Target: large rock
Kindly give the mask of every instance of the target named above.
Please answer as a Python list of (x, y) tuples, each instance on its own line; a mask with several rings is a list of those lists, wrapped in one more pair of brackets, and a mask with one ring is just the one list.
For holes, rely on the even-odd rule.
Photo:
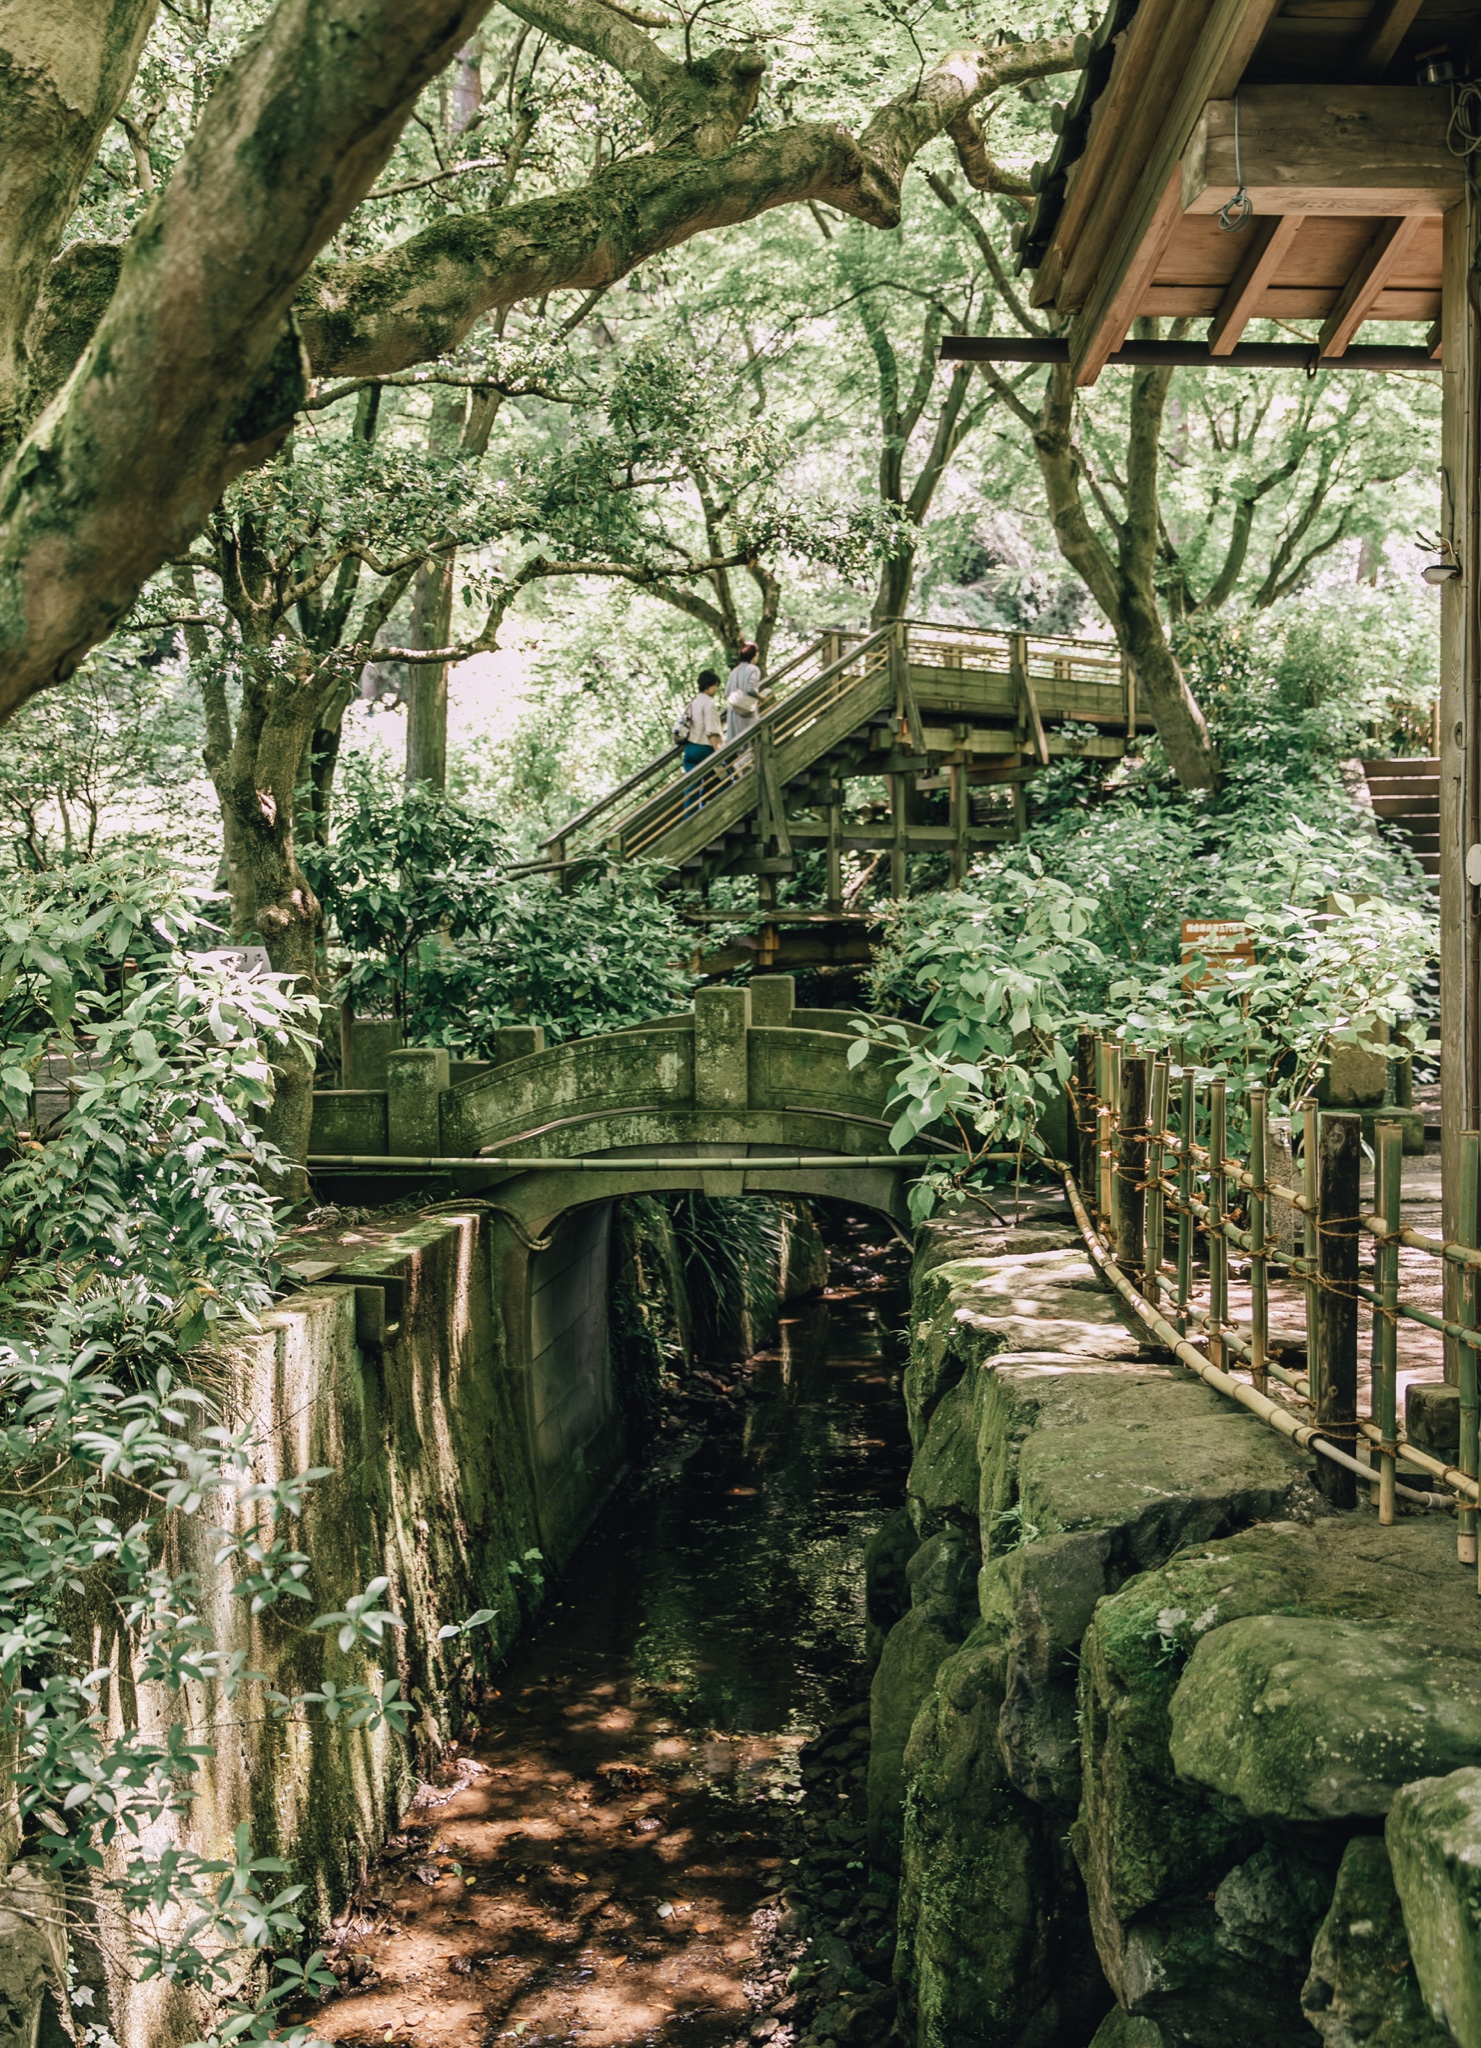
[(1396, 1796), (1387, 1818), (1386, 1841), (1419, 1985), (1431, 2016), (1448, 2027), (1461, 2048), (1481, 2048), (1481, 1768), (1471, 1766), (1408, 1785)]
[(902, 2036), (916, 2048), (1054, 2048), (1087, 2040), (1109, 2001), (1085, 1921), (1083, 1895), (1065, 1846), (1063, 1824), (1012, 1788), (998, 1748), (1002, 1656), (995, 1630), (985, 1624), (945, 1664), (912, 1729), (904, 1764), (911, 1788), (901, 1880), (896, 1975)]
[(1330, 1906), (1312, 1948), (1310, 1973), (1302, 1992), (1303, 2011), (1328, 2048), (1453, 2048), (1453, 2036), (1430, 2021), (1419, 1989), (1384, 1839), (1376, 1835), (1359, 1835), (1346, 1844)]
[(889, 1689), (916, 1710), (896, 1775), (897, 1718), (889, 1723), (889, 1752), (878, 1770), (880, 1837), (900, 1813), (901, 1905), (898, 1969), (904, 2031), (923, 2048), (1084, 2042), (1111, 2001), (1092, 1944), (1083, 1887), (1064, 1842), (1081, 1797), (1076, 1691), (1080, 1644), (1099, 1602), (1143, 1566), (1161, 1564), (1180, 1544), (1213, 1539), (1255, 1517), (1310, 1512), (1314, 1500), (1301, 1458), (1186, 1373), (1160, 1362), (1121, 1317), (1080, 1249), (1009, 1242), (980, 1257), (963, 1256), (959, 1240), (920, 1282), (912, 1363), (916, 1457), (908, 1492), (918, 1528), (965, 1527), (973, 1485), (984, 1560), (977, 1590), (981, 1623), (916, 1702), (920, 1668), (940, 1641), (923, 1620), (900, 1625)]
[[(1300, 2005), (1304, 1958), (1330, 1903), (1338, 1856), (1357, 1812), (1377, 1813), (1385, 1754), (1405, 1765), (1415, 1724), (1394, 1707), (1413, 1678), (1414, 1641), (1447, 1639), (1456, 1662), (1481, 1659), (1481, 1622), (1454, 1599), (1453, 1539), (1444, 1524), (1412, 1523), (1385, 1530), (1355, 1518), (1333, 1517), (1311, 1526), (1271, 1523), (1186, 1552), (1102, 1602), (1085, 1639), (1082, 1661), (1083, 1801), (1074, 1832), (1100, 1956), (1122, 2006), (1156, 2020), (1172, 2040), (1212, 2048), (1306, 2040)], [(1218, 1645), (1299, 1645), (1307, 1628), (1312, 1678), (1288, 1698), (1245, 1690), (1214, 1707), (1215, 1696), (1249, 1660), (1225, 1662)], [(1374, 1657), (1394, 1656), (1394, 1699), (1379, 1684), (1373, 1727), (1331, 1662), (1336, 1622), (1339, 1646), (1360, 1640)], [(1300, 1703), (1324, 1689), (1330, 1712), (1324, 1732)], [(1454, 1716), (1457, 1702), (1444, 1685), (1426, 1695)], [(1350, 1816), (1322, 1823), (1324, 1806)], [(1354, 1804), (1360, 1780), (1370, 1805)]]
[(933, 1685), (941, 1665), (969, 1633), (974, 1617), (978, 1556), (975, 1537), (944, 1530), (923, 1543), (912, 1556), (906, 1569), (912, 1596), (912, 1608), (888, 1635), (871, 1685), (868, 1820), (870, 1849), (876, 1860), (892, 1868), (898, 1865), (904, 1800), (904, 1756), (915, 1717)]
[(1230, 1796), (1253, 1818), (1307, 1822), (1381, 1817), (1407, 1780), (1455, 1769), (1481, 1757), (1481, 1661), (1451, 1654), (1426, 1627), (1262, 1613), (1213, 1629), (1198, 1642), (1171, 1705), (1171, 1755), (1178, 1774)]
[(923, 1537), (948, 1526), (971, 1531), (975, 1545), (978, 1524), (981, 1483), (970, 1382), (962, 1381), (943, 1395), (930, 1417), (925, 1436), (912, 1463), (907, 1483), (907, 1501), (915, 1529)]

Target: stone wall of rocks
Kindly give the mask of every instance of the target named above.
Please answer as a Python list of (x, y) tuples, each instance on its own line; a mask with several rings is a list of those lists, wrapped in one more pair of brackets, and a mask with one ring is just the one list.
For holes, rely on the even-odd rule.
[(873, 1856), (900, 1873), (897, 1983), (902, 2037), (919, 2048), (1241, 2048), (1253, 2043), (1481, 2048), (1481, 1603), (1456, 1563), (1453, 1526), (1423, 1513), (1384, 1531), (1369, 1509), (1333, 1514), (1314, 1492), (1306, 1460), (1157, 1350), (1125, 1323), (1089, 1263), (1067, 1211), (1046, 1206), (1011, 1228), (987, 1220), (928, 1224), (916, 1254), (908, 1399), (915, 1454), (906, 1511), (879, 1535), (870, 1558), (870, 1598), (882, 1646), (872, 1697), (868, 1825)]

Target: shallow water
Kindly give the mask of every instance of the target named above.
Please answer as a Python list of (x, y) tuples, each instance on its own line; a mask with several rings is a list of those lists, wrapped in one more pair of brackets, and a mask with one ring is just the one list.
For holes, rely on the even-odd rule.
[(798, 1753), (810, 1734), (867, 1686), (862, 1558), (870, 1533), (901, 1498), (910, 1455), (899, 1391), (904, 1260), (877, 1224), (840, 1230), (832, 1246), (840, 1286), (787, 1314), (778, 1348), (749, 1362), (737, 1397), (691, 1400), (650, 1464), (605, 1513), (561, 1582), (556, 1603), (513, 1655), (476, 1731), (388, 1844), (365, 1895), (341, 1924), (337, 1959), (349, 1981), (315, 2021), (321, 2038), (347, 2044), (579, 2043), (598, 2048), (648, 2042), (711, 2048), (745, 2032), (757, 1902), (782, 1885), (797, 1847)]

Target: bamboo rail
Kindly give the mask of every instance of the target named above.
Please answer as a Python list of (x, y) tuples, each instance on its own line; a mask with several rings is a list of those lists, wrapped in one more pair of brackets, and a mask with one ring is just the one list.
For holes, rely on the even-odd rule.
[[(1230, 1155), (1226, 1077), (1085, 1032), (1075, 1055), (1074, 1168), (1065, 1175), (1071, 1202), (1093, 1259), (1140, 1319), (1207, 1381), (1319, 1456), (1318, 1481), (1332, 1505), (1351, 1508), (1366, 1488), (1382, 1524), (1392, 1523), (1399, 1500), (1456, 1509), (1458, 1561), (1476, 1568), (1481, 1458), (1477, 1355), (1481, 1345), (1481, 1131), (1462, 1134), (1458, 1240), (1439, 1239), (1404, 1226), (1402, 1129), (1395, 1121), (1376, 1120), (1373, 1203), (1360, 1200), (1361, 1119), (1301, 1102), (1295, 1185), (1270, 1177), (1269, 1086), (1252, 1078), (1246, 1096), (1249, 1136), (1245, 1159)], [(1398, 1412), (1398, 1330), (1403, 1321), (1439, 1333), (1458, 1366), (1460, 1432), (1456, 1466), (1407, 1441)], [(1272, 1209), (1287, 1206), (1300, 1221), (1299, 1250), (1281, 1256), (1281, 1267), (1302, 1285), (1306, 1310), (1306, 1370), (1295, 1373), (1271, 1357), (1270, 1288)], [(1447, 1318), (1404, 1298), (1399, 1252), (1406, 1247), (1460, 1271), (1459, 1307)], [(1249, 1258), (1249, 1328), (1233, 1323), (1229, 1304), (1230, 1252)], [(1373, 1311), (1369, 1414), (1358, 1415), (1359, 1307)], [(1401, 1465), (1448, 1487), (1443, 1495), (1400, 1485)], [(1195, 1251), (1201, 1241), (1207, 1260), (1206, 1300), (1196, 1300)], [(1190, 1341), (1197, 1330), (1208, 1356)]]

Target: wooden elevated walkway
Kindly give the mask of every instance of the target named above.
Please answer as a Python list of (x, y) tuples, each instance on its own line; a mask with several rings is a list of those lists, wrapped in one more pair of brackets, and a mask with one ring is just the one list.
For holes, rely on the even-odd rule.
[[(796, 874), (799, 853), (811, 848), (824, 853), (821, 907), (844, 911), (844, 853), (888, 854), (890, 894), (905, 895), (908, 855), (944, 854), (952, 881), (960, 881), (976, 848), (1017, 839), (1024, 823), (1023, 784), (1057, 756), (1118, 757), (1140, 724), (1133, 686), (1113, 644), (900, 621), (866, 633), (827, 632), (767, 679), (778, 699), (756, 728), (686, 775), (675, 746), (546, 840), (544, 865), (565, 866), (599, 854), (664, 861), (685, 888), (700, 890), (721, 875), (757, 875), (763, 906), (773, 903), (777, 878)], [(876, 817), (859, 816), (849, 785), (882, 778), (888, 798)]]

